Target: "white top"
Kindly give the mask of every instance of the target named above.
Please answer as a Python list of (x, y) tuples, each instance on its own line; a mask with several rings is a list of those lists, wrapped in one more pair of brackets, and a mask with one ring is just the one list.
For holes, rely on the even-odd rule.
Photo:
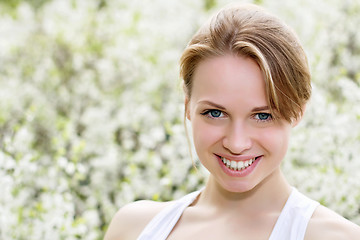
[[(311, 199), (300, 193), (297, 189), (293, 188), (291, 193), (277, 220), (277, 221), (271, 234), (269, 240), (303, 240), (305, 235), (306, 229), (309, 221), (319, 203)], [(194, 201), (201, 191), (195, 191), (175, 201), (164, 209), (153, 218), (148, 224), (137, 239), (138, 240), (165, 240), (168, 236), (178, 221), (185, 209)]]

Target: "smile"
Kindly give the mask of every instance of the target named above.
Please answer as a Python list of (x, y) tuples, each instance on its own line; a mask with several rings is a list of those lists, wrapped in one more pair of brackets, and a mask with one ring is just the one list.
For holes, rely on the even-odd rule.
[(257, 158), (258, 157), (245, 161), (232, 161), (227, 159), (223, 157), (221, 157), (222, 162), (223, 162), (226, 167), (232, 170), (234, 170), (238, 171), (243, 170), (247, 168), (253, 164)]

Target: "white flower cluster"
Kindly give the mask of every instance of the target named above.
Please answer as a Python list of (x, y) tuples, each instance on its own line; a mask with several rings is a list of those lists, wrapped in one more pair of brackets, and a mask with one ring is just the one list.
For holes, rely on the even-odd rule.
[[(201, 187), (206, 179), (206, 171), (193, 169), (185, 135), (183, 99), (178, 74), (178, 61), (183, 49), (193, 33), (216, 8), (231, 1), (222, 0), (214, 1), (119, 0), (99, 1), (46, 0), (43, 5), (35, 8), (26, 1), (19, 1), (17, 6), (0, 2), (0, 151), (0, 239), (101, 239), (113, 215), (123, 204), (139, 199), (171, 200)], [(303, 122), (295, 129), (291, 146), (283, 167), (287, 176), (295, 186), (312, 197), (359, 224), (360, 183), (356, 179), (356, 172), (360, 170), (360, 38), (356, 27), (360, 22), (360, 4), (355, 1), (287, 1), (285, 5), (276, 0), (257, 1), (283, 19), (296, 30), (308, 54), (314, 80), (314, 93)]]

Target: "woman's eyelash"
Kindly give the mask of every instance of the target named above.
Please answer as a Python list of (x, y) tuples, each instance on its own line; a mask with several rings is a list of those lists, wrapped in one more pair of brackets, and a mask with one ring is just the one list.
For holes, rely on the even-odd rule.
[(207, 116), (207, 117), (215, 119), (218, 118), (223, 117), (221, 116), (225, 114), (220, 110), (214, 109), (207, 109), (209, 110), (205, 110), (200, 114), (206, 116)]
[[(226, 114), (222, 111), (217, 109), (207, 109), (200, 113), (200, 114), (212, 119), (216, 119), (221, 118)], [(253, 116), (254, 119), (258, 122), (263, 123), (273, 121), (274, 119), (271, 113), (261, 112), (259, 113), (255, 113)]]
[(254, 117), (257, 121), (262, 122), (266, 122), (271, 121), (273, 120), (273, 116), (269, 113), (257, 113), (253, 115), (255, 116)]

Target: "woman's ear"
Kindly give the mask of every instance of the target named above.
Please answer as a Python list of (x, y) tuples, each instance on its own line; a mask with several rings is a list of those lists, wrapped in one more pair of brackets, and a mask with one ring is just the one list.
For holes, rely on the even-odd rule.
[(190, 110), (189, 103), (190, 105), (188, 97), (185, 97), (185, 102), (184, 100), (185, 108), (185, 117), (190, 121), (191, 121), (190, 112)]

